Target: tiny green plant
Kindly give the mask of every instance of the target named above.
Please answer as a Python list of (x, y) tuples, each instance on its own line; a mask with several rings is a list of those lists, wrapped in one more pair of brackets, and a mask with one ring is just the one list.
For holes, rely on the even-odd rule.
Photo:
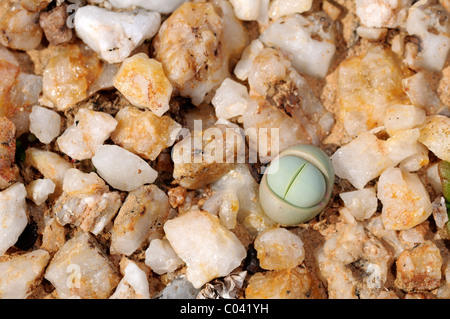
[(259, 194), (262, 207), (266, 214), (275, 221), (283, 225), (290, 226), (302, 223), (310, 220), (323, 211), (330, 199), (334, 182), (334, 171), (330, 159), (320, 148), (310, 145), (298, 145), (287, 149), (279, 154), (270, 164), (267, 168), (261, 181)]

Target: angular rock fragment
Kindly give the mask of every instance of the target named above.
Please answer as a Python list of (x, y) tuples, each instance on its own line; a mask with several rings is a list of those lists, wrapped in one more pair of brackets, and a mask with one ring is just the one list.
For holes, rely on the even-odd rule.
[(115, 129), (117, 125), (117, 121), (109, 114), (102, 112), (93, 111), (86, 108), (81, 108), (76, 114), (74, 120), (74, 124), (66, 129), (64, 132), (56, 141), (61, 151), (66, 154), (72, 159), (79, 160), (89, 159), (93, 157), (97, 148), (107, 140)]
[(10, 247), (14, 245), (25, 228), (28, 222), (27, 214), (26, 199), (27, 194), (25, 186), (21, 183), (16, 183), (0, 193), (0, 256), (2, 256)]
[(165, 116), (159, 117), (149, 111), (141, 111), (132, 107), (127, 107), (120, 110), (115, 117), (118, 123), (115, 131), (112, 133), (111, 138), (115, 144), (119, 145), (127, 150), (150, 160), (155, 160), (164, 149), (173, 145), (182, 127), (169, 117)]
[(130, 12), (125, 11), (117, 12), (91, 5), (87, 5), (78, 9), (75, 16), (75, 29), (77, 36), (85, 42), (89, 47), (100, 55), (102, 59), (109, 63), (120, 63), (130, 55), (132, 51), (144, 42), (145, 40), (150, 39), (156, 34), (160, 26), (161, 18), (159, 13), (143, 10), (137, 10)]
[(224, 30), (223, 19), (216, 11), (212, 3), (203, 2), (195, 3), (186, 2), (173, 12), (168, 19), (163, 22), (157, 36), (155, 37), (154, 44), (156, 54), (154, 58), (162, 63), (165, 73), (176, 91), (183, 96), (191, 98), (193, 104), (198, 105), (205, 100), (207, 94), (217, 88), (228, 75), (228, 55), (224, 45)]
[(136, 189), (145, 184), (154, 182), (158, 174), (148, 163), (138, 156), (116, 145), (100, 145), (97, 149), (92, 161), (98, 173), (111, 187), (125, 191), (131, 191)]
[(404, 172), (397, 168), (389, 168), (382, 173), (379, 179), (378, 186), (377, 195), (383, 205), (382, 216), (384, 225), (386, 229), (402, 230), (411, 228), (426, 220), (432, 214), (432, 207), (429, 195), (417, 174)]
[(395, 286), (408, 292), (417, 292), (427, 290), (432, 290), (439, 287), (442, 275), (441, 270), (443, 262), (442, 257), (438, 248), (433, 242), (425, 242), (411, 249), (406, 250), (401, 253), (396, 262), (397, 272), (395, 282)]
[(150, 59), (145, 53), (139, 53), (124, 60), (114, 79), (114, 86), (134, 105), (138, 107), (148, 109), (158, 116), (162, 116), (169, 108), (169, 103), (172, 93), (172, 86), (164, 73), (161, 63), (154, 59)]
[(113, 295), (108, 299), (150, 299), (149, 285), (146, 273), (134, 262), (130, 260), (126, 260), (123, 272), (123, 277), (117, 287)]
[(442, 115), (436, 115), (428, 117), (425, 123), (421, 128), (420, 133), (419, 142), (423, 143), (425, 146), (439, 158), (443, 160), (450, 161), (450, 118), (446, 116)]
[(277, 47), (286, 52), (291, 60), (293, 66), (298, 72), (317, 77), (325, 77), (330, 66), (336, 50), (333, 23), (328, 17), (324, 16), (310, 15), (307, 19), (299, 14), (294, 14), (280, 18), (263, 31), (259, 39), (268, 46)]
[(38, 179), (31, 182), (31, 183), (26, 186), (27, 192), (27, 198), (31, 199), (37, 206), (41, 205), (47, 200), (49, 195), (53, 193), (55, 190), (55, 185), (53, 181), (49, 179)]
[(222, 225), (217, 217), (205, 211), (191, 211), (166, 222), (164, 226), (166, 237), (177, 254), (187, 264), (187, 279), (193, 284), (195, 288), (199, 288), (204, 284), (212, 279), (227, 275), (238, 266), (246, 256), (246, 252), (244, 247), (234, 234)]
[(285, 228), (273, 228), (261, 232), (254, 241), (254, 246), (257, 252), (257, 256), (260, 262), (261, 267), (268, 270), (272, 270), (293, 269), (302, 263), (305, 256), (302, 239)]
[(167, 239), (160, 239), (156, 238), (151, 241), (150, 244), (145, 253), (145, 264), (149, 266), (154, 272), (160, 275), (174, 271), (184, 264), (184, 263), (178, 256), (170, 245)]
[(59, 136), (61, 129), (61, 119), (60, 115), (56, 112), (52, 110), (36, 105), (32, 107), (32, 111), (30, 114), (30, 132), (34, 134), (38, 138), (41, 143), (47, 144), (51, 143), (55, 138)]
[(50, 259), (49, 253), (46, 250), (40, 249), (25, 254), (12, 256), (4, 261), (0, 261), (0, 299), (26, 299), (32, 292), (35, 287), (41, 282), (44, 271)]
[(84, 232), (80, 232), (75, 236), (64, 244), (64, 246), (55, 254), (46, 270), (44, 277), (56, 288), (59, 298), (71, 298), (78, 297), (82, 299), (105, 299), (109, 297), (120, 281), (120, 276), (117, 267), (110, 261), (105, 253), (100, 248), (97, 242), (90, 234)]
[(102, 71), (101, 63), (97, 56), (90, 50), (75, 44), (66, 44), (68, 45), (49, 46), (51, 56), (48, 61), (43, 72), (43, 95), (57, 111), (62, 111), (87, 98), (88, 87), (98, 78)]
[(10, 10), (3, 15), (0, 21), (0, 43), (5, 46), (15, 49), (25, 51), (32, 50), (38, 47), (41, 42), (43, 34), (41, 27), (39, 25), (39, 13), (35, 12), (30, 12), (17, 3), (10, 8)]
[(52, 45), (56, 45), (67, 44), (73, 39), (74, 35), (73, 29), (69, 28), (67, 24), (67, 21), (69, 17), (68, 10), (68, 5), (63, 4), (56, 7), (49, 11), (43, 12), (40, 14), (40, 18), (39, 23), (43, 31), (46, 38)]
[(134, 252), (146, 241), (155, 238), (162, 237), (162, 226), (168, 217), (169, 213), (170, 207), (167, 195), (155, 185), (148, 185), (139, 188), (129, 193), (114, 221), (114, 225), (111, 231), (111, 252), (117, 254), (123, 254), (129, 256)]
[(27, 164), (33, 167), (43, 174), (44, 178), (52, 180), (56, 186), (56, 190), (60, 191), (62, 188), (64, 176), (67, 170), (74, 167), (71, 163), (67, 161), (58, 154), (54, 152), (39, 149), (37, 148), (31, 147), (26, 150), (25, 154), (26, 154), (25, 160)]

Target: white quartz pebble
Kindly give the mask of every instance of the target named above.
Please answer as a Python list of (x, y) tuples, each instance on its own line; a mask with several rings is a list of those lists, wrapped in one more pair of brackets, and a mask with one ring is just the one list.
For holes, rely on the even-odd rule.
[(305, 257), (305, 253), (301, 238), (288, 230), (284, 228), (271, 228), (260, 233), (255, 240), (254, 244), (261, 267), (265, 269), (272, 270), (292, 269), (301, 264)]
[(444, 68), (450, 48), (450, 29), (449, 14), (440, 4), (430, 6), (431, 2), (427, 0), (422, 0), (415, 3), (409, 10), (408, 18), (406, 24), (406, 30), (409, 35), (414, 35), (419, 38), (421, 43), (419, 52), (417, 56), (417, 62), (420, 67), (433, 71), (439, 72)]
[(408, 14), (408, 10), (411, 5), (412, 1), (410, 0), (356, 0), (356, 13), (363, 25), (367, 27), (382, 28), (382, 27), (395, 28), (401, 26), (405, 21)]
[(0, 193), (0, 256), (2, 256), (10, 247), (14, 245), (25, 228), (27, 224), (26, 201), (27, 192), (25, 186), (21, 183), (16, 183)]
[(106, 299), (111, 295), (113, 290), (120, 282), (120, 275), (115, 265), (102, 250), (100, 246), (94, 237), (88, 233), (80, 231), (62, 246), (54, 256), (47, 268), (44, 277), (55, 287), (58, 298)]
[(88, 195), (97, 193), (102, 191), (105, 187), (105, 182), (94, 172), (89, 173), (85, 173), (75, 168), (70, 168), (66, 173), (64, 177), (63, 184), (63, 190), (66, 194), (71, 195)]
[(238, 116), (243, 115), (249, 102), (249, 95), (245, 86), (229, 78), (226, 78), (221, 85), (217, 90), (213, 99), (212, 98), (212, 103), (215, 108), (216, 116), (219, 118), (229, 119)]
[(52, 180), (56, 184), (57, 189), (61, 189), (62, 187), (64, 176), (67, 170), (73, 167), (73, 165), (67, 161), (61, 156), (54, 152), (39, 149), (37, 148), (31, 147), (26, 150), (26, 163), (31, 166), (38, 170), (44, 177)]
[(295, 13), (302, 13), (310, 10), (312, 6), (313, 0), (274, 0), (270, 2), (269, 12), (269, 16), (275, 20), (282, 16), (283, 16)]
[(32, 292), (34, 287), (38, 285), (42, 279), (42, 275), (50, 259), (49, 253), (45, 250), (40, 249), (21, 255), (14, 255), (11, 259), (1, 262), (0, 263), (0, 295), (1, 299), (26, 299)]
[(429, 195), (417, 174), (405, 172), (398, 168), (389, 168), (381, 174), (377, 187), (377, 195), (383, 205), (382, 214), (382, 219), (386, 229), (402, 230), (414, 227), (426, 220), (432, 214), (432, 206)]
[(241, 20), (248, 21), (257, 20), (259, 16), (260, 12), (261, 0), (230, 0), (231, 5), (232, 4), (236, 17)]
[(363, 189), (368, 182), (377, 177), (388, 168), (395, 166), (405, 159), (417, 153), (418, 151), (418, 139), (420, 135), (419, 128), (409, 130), (401, 131), (386, 140), (379, 139), (374, 135), (370, 133), (362, 133), (356, 138), (347, 144), (341, 147), (330, 157), (334, 168), (335, 174), (341, 178), (347, 179), (352, 185), (358, 189)]
[(161, 20), (160, 13), (143, 10), (138, 10), (131, 12), (124, 11), (120, 12), (116, 12), (95, 6), (88, 5), (78, 9), (75, 16), (75, 29), (78, 36), (81, 39), (92, 49), (100, 54), (101, 58), (110, 63), (117, 63), (121, 62), (130, 55), (132, 51), (146, 40), (152, 38), (157, 32), (160, 26)]
[(195, 288), (199, 288), (204, 284), (215, 278), (228, 275), (232, 271), (241, 264), (246, 255), (246, 251), (244, 247), (237, 237), (220, 223), (219, 218), (205, 211), (189, 211), (173, 219), (167, 221), (164, 226), (166, 237), (177, 254), (187, 265), (186, 275), (188, 280), (192, 283)]
[(39, 140), (41, 143), (48, 144), (58, 137), (60, 133), (61, 118), (59, 113), (37, 105), (33, 107), (29, 117), (30, 121), (30, 132), (34, 134)]
[(27, 192), (27, 197), (33, 201), (38, 206), (43, 204), (48, 198), (48, 196), (54, 192), (56, 187), (53, 181), (49, 179), (38, 179), (31, 182), (31, 183), (26, 186)]
[[(312, 15), (306, 18), (299, 14), (294, 14), (280, 18), (263, 31), (259, 39), (268, 46), (275, 46), (288, 53), (294, 68), (301, 73), (316, 77), (324, 77), (327, 73), (336, 50), (334, 33), (331, 20), (323, 16), (321, 17)], [(325, 23), (329, 27), (323, 27)]]
[(121, 281), (117, 287), (114, 293), (109, 299), (150, 299), (149, 284), (147, 278), (147, 274), (133, 261), (129, 260), (126, 266), (124, 271), (124, 275)]
[(160, 275), (170, 272), (174, 271), (185, 263), (180, 259), (171, 246), (167, 239), (158, 239), (158, 238), (151, 241), (149, 246), (145, 253), (145, 264), (149, 266), (152, 270), (154, 272)]
[(355, 218), (360, 221), (370, 218), (375, 212), (377, 208), (378, 202), (374, 188), (366, 188), (364, 189), (346, 192), (339, 194), (339, 195), (344, 202), (345, 206)]
[(154, 182), (158, 174), (148, 163), (138, 156), (116, 145), (100, 145), (97, 149), (92, 161), (97, 170), (98, 174), (111, 186), (117, 189), (125, 191), (131, 191), (136, 189), (145, 184)]
[(157, 0), (109, 0), (109, 2), (114, 8), (121, 9), (130, 9), (134, 7), (139, 7), (148, 10), (152, 11), (156, 11), (163, 14), (171, 13), (183, 3), (188, 0), (163, 0), (165, 1)]
[(67, 128), (61, 136), (56, 141), (61, 151), (73, 159), (82, 160), (91, 158), (95, 153), (96, 148), (104, 143), (115, 129), (117, 125), (117, 121), (109, 114), (102, 112), (93, 111), (86, 108), (83, 108), (79, 110), (75, 116), (73, 125)]

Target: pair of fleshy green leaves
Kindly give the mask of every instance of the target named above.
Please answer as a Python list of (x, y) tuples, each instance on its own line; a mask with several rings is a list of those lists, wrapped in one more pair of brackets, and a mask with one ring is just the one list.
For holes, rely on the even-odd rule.
[(311, 145), (297, 145), (282, 152), (275, 158), (267, 168), (260, 183), (260, 202), (265, 212), (270, 218), (279, 223), (286, 226), (299, 224), (310, 220), (323, 211), (330, 199), (334, 182), (334, 171), (330, 160), (326, 153), (319, 148)]

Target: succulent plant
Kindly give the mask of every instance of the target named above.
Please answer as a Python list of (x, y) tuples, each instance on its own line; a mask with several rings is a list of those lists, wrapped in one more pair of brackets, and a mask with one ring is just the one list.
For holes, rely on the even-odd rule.
[(334, 182), (334, 171), (330, 160), (326, 153), (319, 148), (311, 145), (298, 145), (287, 149), (280, 153), (270, 164), (267, 168), (261, 181), (259, 193), (261, 204), (266, 214), (272, 219), (280, 224), (289, 226), (299, 224), (310, 220), (323, 211), (330, 199)]

